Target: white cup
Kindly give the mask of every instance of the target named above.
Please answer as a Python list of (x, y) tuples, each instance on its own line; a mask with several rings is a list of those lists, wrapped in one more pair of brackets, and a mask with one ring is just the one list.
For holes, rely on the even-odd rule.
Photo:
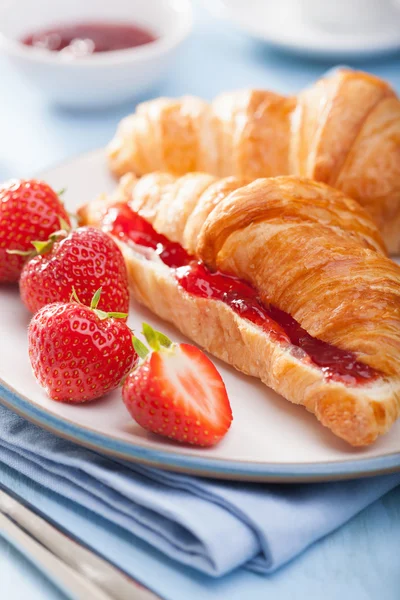
[(399, 0), (297, 0), (302, 16), (305, 21), (331, 32), (336, 33), (351, 33), (352, 31), (356, 34), (382, 30), (389, 26), (393, 26), (393, 20), (397, 20), (400, 28), (400, 5)]

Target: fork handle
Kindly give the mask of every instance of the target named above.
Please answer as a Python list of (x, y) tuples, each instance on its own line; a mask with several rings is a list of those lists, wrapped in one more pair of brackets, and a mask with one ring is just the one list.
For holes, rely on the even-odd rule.
[(86, 579), (50, 552), (16, 525), (4, 514), (0, 513), (0, 535), (19, 550), (49, 579), (64, 593), (74, 600), (112, 600), (111, 596), (105, 593), (90, 581)]

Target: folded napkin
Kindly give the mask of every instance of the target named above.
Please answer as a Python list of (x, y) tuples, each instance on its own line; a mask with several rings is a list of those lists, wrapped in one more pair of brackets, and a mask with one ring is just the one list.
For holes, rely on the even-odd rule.
[[(242, 566), (262, 574), (270, 573), (300, 553), (312, 543), (337, 528), (365, 507), (400, 483), (400, 474), (344, 482), (313, 484), (281, 485), (220, 482), (170, 473), (105, 457), (61, 439), (31, 424), (0, 405), (0, 462), (16, 470), (45, 488), (51, 490), (143, 539), (173, 559), (213, 576), (220, 576)], [(90, 544), (82, 530), (82, 540)]]

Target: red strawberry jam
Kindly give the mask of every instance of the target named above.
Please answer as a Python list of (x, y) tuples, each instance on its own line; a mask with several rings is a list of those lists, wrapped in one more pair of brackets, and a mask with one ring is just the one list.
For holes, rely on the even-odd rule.
[(326, 378), (338, 380), (348, 384), (365, 383), (378, 378), (378, 372), (369, 366), (358, 361), (354, 353), (337, 348), (310, 335), (289, 314), (272, 305), (267, 306), (260, 301), (257, 291), (247, 281), (219, 272), (212, 272), (206, 266), (187, 253), (181, 245), (156, 232), (152, 226), (124, 203), (110, 208), (104, 220), (104, 229), (127, 242), (131, 241), (139, 245), (152, 248), (157, 252), (163, 262), (175, 271), (175, 276), (180, 285), (189, 293), (199, 297), (222, 301), (243, 318), (264, 330), (276, 340), (284, 344), (290, 344), (299, 349), (298, 356), (309, 359), (324, 372)]
[(153, 248), (168, 267), (175, 268), (188, 264), (194, 260), (184, 249), (179, 243), (171, 242), (164, 236), (156, 232), (150, 223), (146, 221), (136, 213), (131, 210), (127, 204), (120, 204), (114, 206), (109, 209), (107, 214), (104, 218), (104, 229), (108, 231), (117, 237), (124, 239), (128, 239), (138, 245)]
[(68, 52), (71, 56), (78, 57), (86, 56), (96, 53), (128, 49), (153, 42), (156, 38), (152, 33), (136, 25), (123, 23), (101, 22), (84, 22), (75, 24), (67, 24), (36, 31), (26, 36), (21, 40), (24, 45), (36, 47), (54, 52)]

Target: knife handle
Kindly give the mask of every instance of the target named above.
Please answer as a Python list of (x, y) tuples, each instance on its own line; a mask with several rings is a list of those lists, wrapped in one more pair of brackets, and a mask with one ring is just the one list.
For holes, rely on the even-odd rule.
[[(160, 597), (118, 568), (72, 535), (23, 499), (0, 484), (0, 513), (35, 542), (82, 579), (91, 582), (91, 585), (102, 592), (103, 596), (97, 596), (98, 600), (161, 600)], [(87, 600), (88, 596), (82, 600)]]
[(0, 533), (15, 547), (20, 551), (49, 579), (64, 593), (74, 600), (112, 600), (112, 598), (97, 587), (90, 580), (86, 579), (54, 555), (38, 542), (31, 537), (4, 514), (0, 513)]

